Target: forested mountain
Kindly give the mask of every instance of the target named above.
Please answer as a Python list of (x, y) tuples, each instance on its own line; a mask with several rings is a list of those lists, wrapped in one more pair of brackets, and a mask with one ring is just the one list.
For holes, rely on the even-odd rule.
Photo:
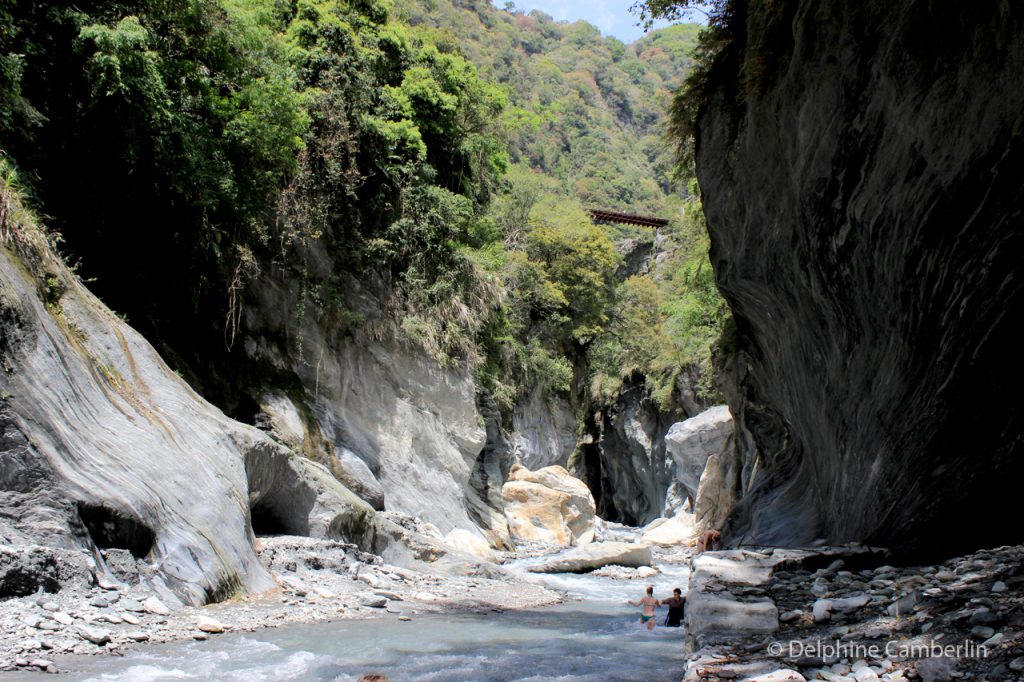
[(672, 158), (664, 127), (671, 91), (678, 87), (688, 70), (699, 27), (694, 24), (679, 24), (653, 33), (628, 46), (613, 37), (602, 36), (597, 28), (581, 20), (574, 23), (557, 22), (542, 12), (521, 13), (498, 10), (485, 0), (400, 0), (393, 13), (413, 25), (436, 28), (436, 38), (456, 45), (480, 70), (481, 75), (508, 88), (511, 103), (504, 115), (510, 141), (511, 160), (557, 177), (564, 189), (590, 205), (659, 213), (670, 209)]
[[(672, 161), (662, 124), (671, 94), (686, 72), (698, 27), (683, 24), (654, 33), (629, 46), (583, 22), (560, 23), (543, 14), (499, 10), (486, 3), (402, 2), (392, 8), (375, 0), (274, 2), (259, 0), (125, 3), (107, 0), (90, 4), (15, 2), (0, 16), (0, 115), (6, 184), (19, 187), (62, 240), (64, 250), (99, 295), (148, 336), (204, 394), (236, 414), (273, 372), (237, 350), (249, 287), (272, 272), (299, 282), (298, 319), (309, 313), (348, 334), (374, 322), (352, 306), (346, 278), (380, 278), (381, 313), (441, 364), (468, 363), (476, 368), (479, 384), (509, 409), (525, 389), (538, 383), (585, 401), (612, 397), (622, 378), (639, 371), (662, 402), (671, 403), (676, 373), (686, 364), (706, 363), (725, 314), (706, 263), (707, 242), (698, 207), (684, 190), (670, 185)], [(594, 226), (584, 208), (606, 208), (663, 215), (674, 220), (658, 237), (656, 268), (624, 264), (622, 238), (651, 247), (656, 236), (642, 230)], [(328, 254), (329, 265), (311, 259), (311, 243)], [(302, 339), (288, 338), (289, 352), (302, 355)]]

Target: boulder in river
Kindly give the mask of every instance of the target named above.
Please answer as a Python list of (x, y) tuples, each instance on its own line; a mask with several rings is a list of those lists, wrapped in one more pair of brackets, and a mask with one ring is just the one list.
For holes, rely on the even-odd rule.
[(643, 541), (652, 544), (663, 546), (669, 546), (682, 544), (691, 540), (694, 533), (694, 515), (681, 512), (669, 519), (659, 519), (645, 527), (642, 534)]
[(501, 493), (505, 504), (505, 513), (512, 536), (518, 541), (539, 542), (565, 546), (589, 543), (594, 539), (594, 522), (596, 510), (594, 500), (587, 486), (561, 466), (551, 466), (532, 472), (521, 466), (513, 466)]
[(578, 547), (553, 557), (537, 565), (529, 567), (529, 572), (542, 573), (583, 573), (608, 565), (631, 567), (650, 566), (652, 559), (650, 545), (637, 543), (605, 542), (601, 543), (592, 543), (582, 547)]

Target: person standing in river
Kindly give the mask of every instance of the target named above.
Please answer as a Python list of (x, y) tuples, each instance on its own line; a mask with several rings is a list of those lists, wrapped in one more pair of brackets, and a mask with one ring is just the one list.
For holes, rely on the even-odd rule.
[(684, 615), (685, 603), (685, 597), (682, 596), (681, 589), (677, 587), (673, 591), (673, 596), (660, 602), (670, 608), (663, 624), (668, 627), (680, 627), (682, 623), (682, 619)]
[(642, 607), (641, 626), (646, 624), (649, 631), (653, 630), (655, 624), (654, 620), (655, 608), (661, 605), (661, 601), (653, 597), (654, 586), (648, 586), (646, 590), (646, 596), (641, 599), (637, 602), (629, 601), (627, 603), (633, 606), (637, 606)]

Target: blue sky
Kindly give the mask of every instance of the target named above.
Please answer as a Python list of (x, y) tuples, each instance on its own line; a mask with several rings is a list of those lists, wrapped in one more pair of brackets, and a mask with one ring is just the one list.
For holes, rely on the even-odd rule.
[[(527, 12), (536, 8), (561, 21), (572, 21), (583, 19), (596, 26), (606, 35), (612, 35), (627, 43), (642, 37), (643, 29), (637, 26), (638, 18), (629, 11), (635, 0), (514, 0), (517, 9)], [(695, 13), (688, 21), (703, 22), (703, 16)], [(506, 0), (492, 0), (496, 6), (503, 7)], [(654, 27), (660, 27), (668, 24), (663, 22)]]

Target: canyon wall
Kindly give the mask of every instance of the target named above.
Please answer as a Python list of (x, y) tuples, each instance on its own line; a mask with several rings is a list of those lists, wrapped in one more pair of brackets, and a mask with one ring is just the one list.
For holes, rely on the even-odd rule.
[[(80, 552), (98, 580), (104, 577), (101, 553), (109, 549), (128, 550), (138, 564), (139, 573), (168, 599), (196, 604), (221, 599), (237, 591), (260, 591), (274, 586), (253, 550), (249, 507), (262, 505), (298, 533), (361, 540), (368, 529), (367, 508), (339, 485), (324, 482), (337, 496), (318, 487), (312, 463), (292, 463), (291, 453), (255, 429), (230, 420), (190, 389), (139, 335), (95, 298), (47, 247), (42, 236), (27, 229), (0, 247), (0, 544), (18, 546), (37, 544)], [(34, 592), (30, 575), (21, 587)]]
[(736, 420), (743, 495), (725, 531), (729, 542), (792, 545), (856, 540), (883, 545), (908, 554), (944, 553), (1021, 540), (1024, 532), (1003, 520), (1015, 517), (1015, 501), (1023, 467), (1024, 404), (1018, 396), (1024, 373), (1016, 324), (1024, 312), (1024, 179), (1024, 88), (1024, 8), (1012, 3), (734, 2), (720, 52), (705, 76), (697, 120), (696, 159), (718, 282), (737, 323), (725, 365), (727, 397)]

